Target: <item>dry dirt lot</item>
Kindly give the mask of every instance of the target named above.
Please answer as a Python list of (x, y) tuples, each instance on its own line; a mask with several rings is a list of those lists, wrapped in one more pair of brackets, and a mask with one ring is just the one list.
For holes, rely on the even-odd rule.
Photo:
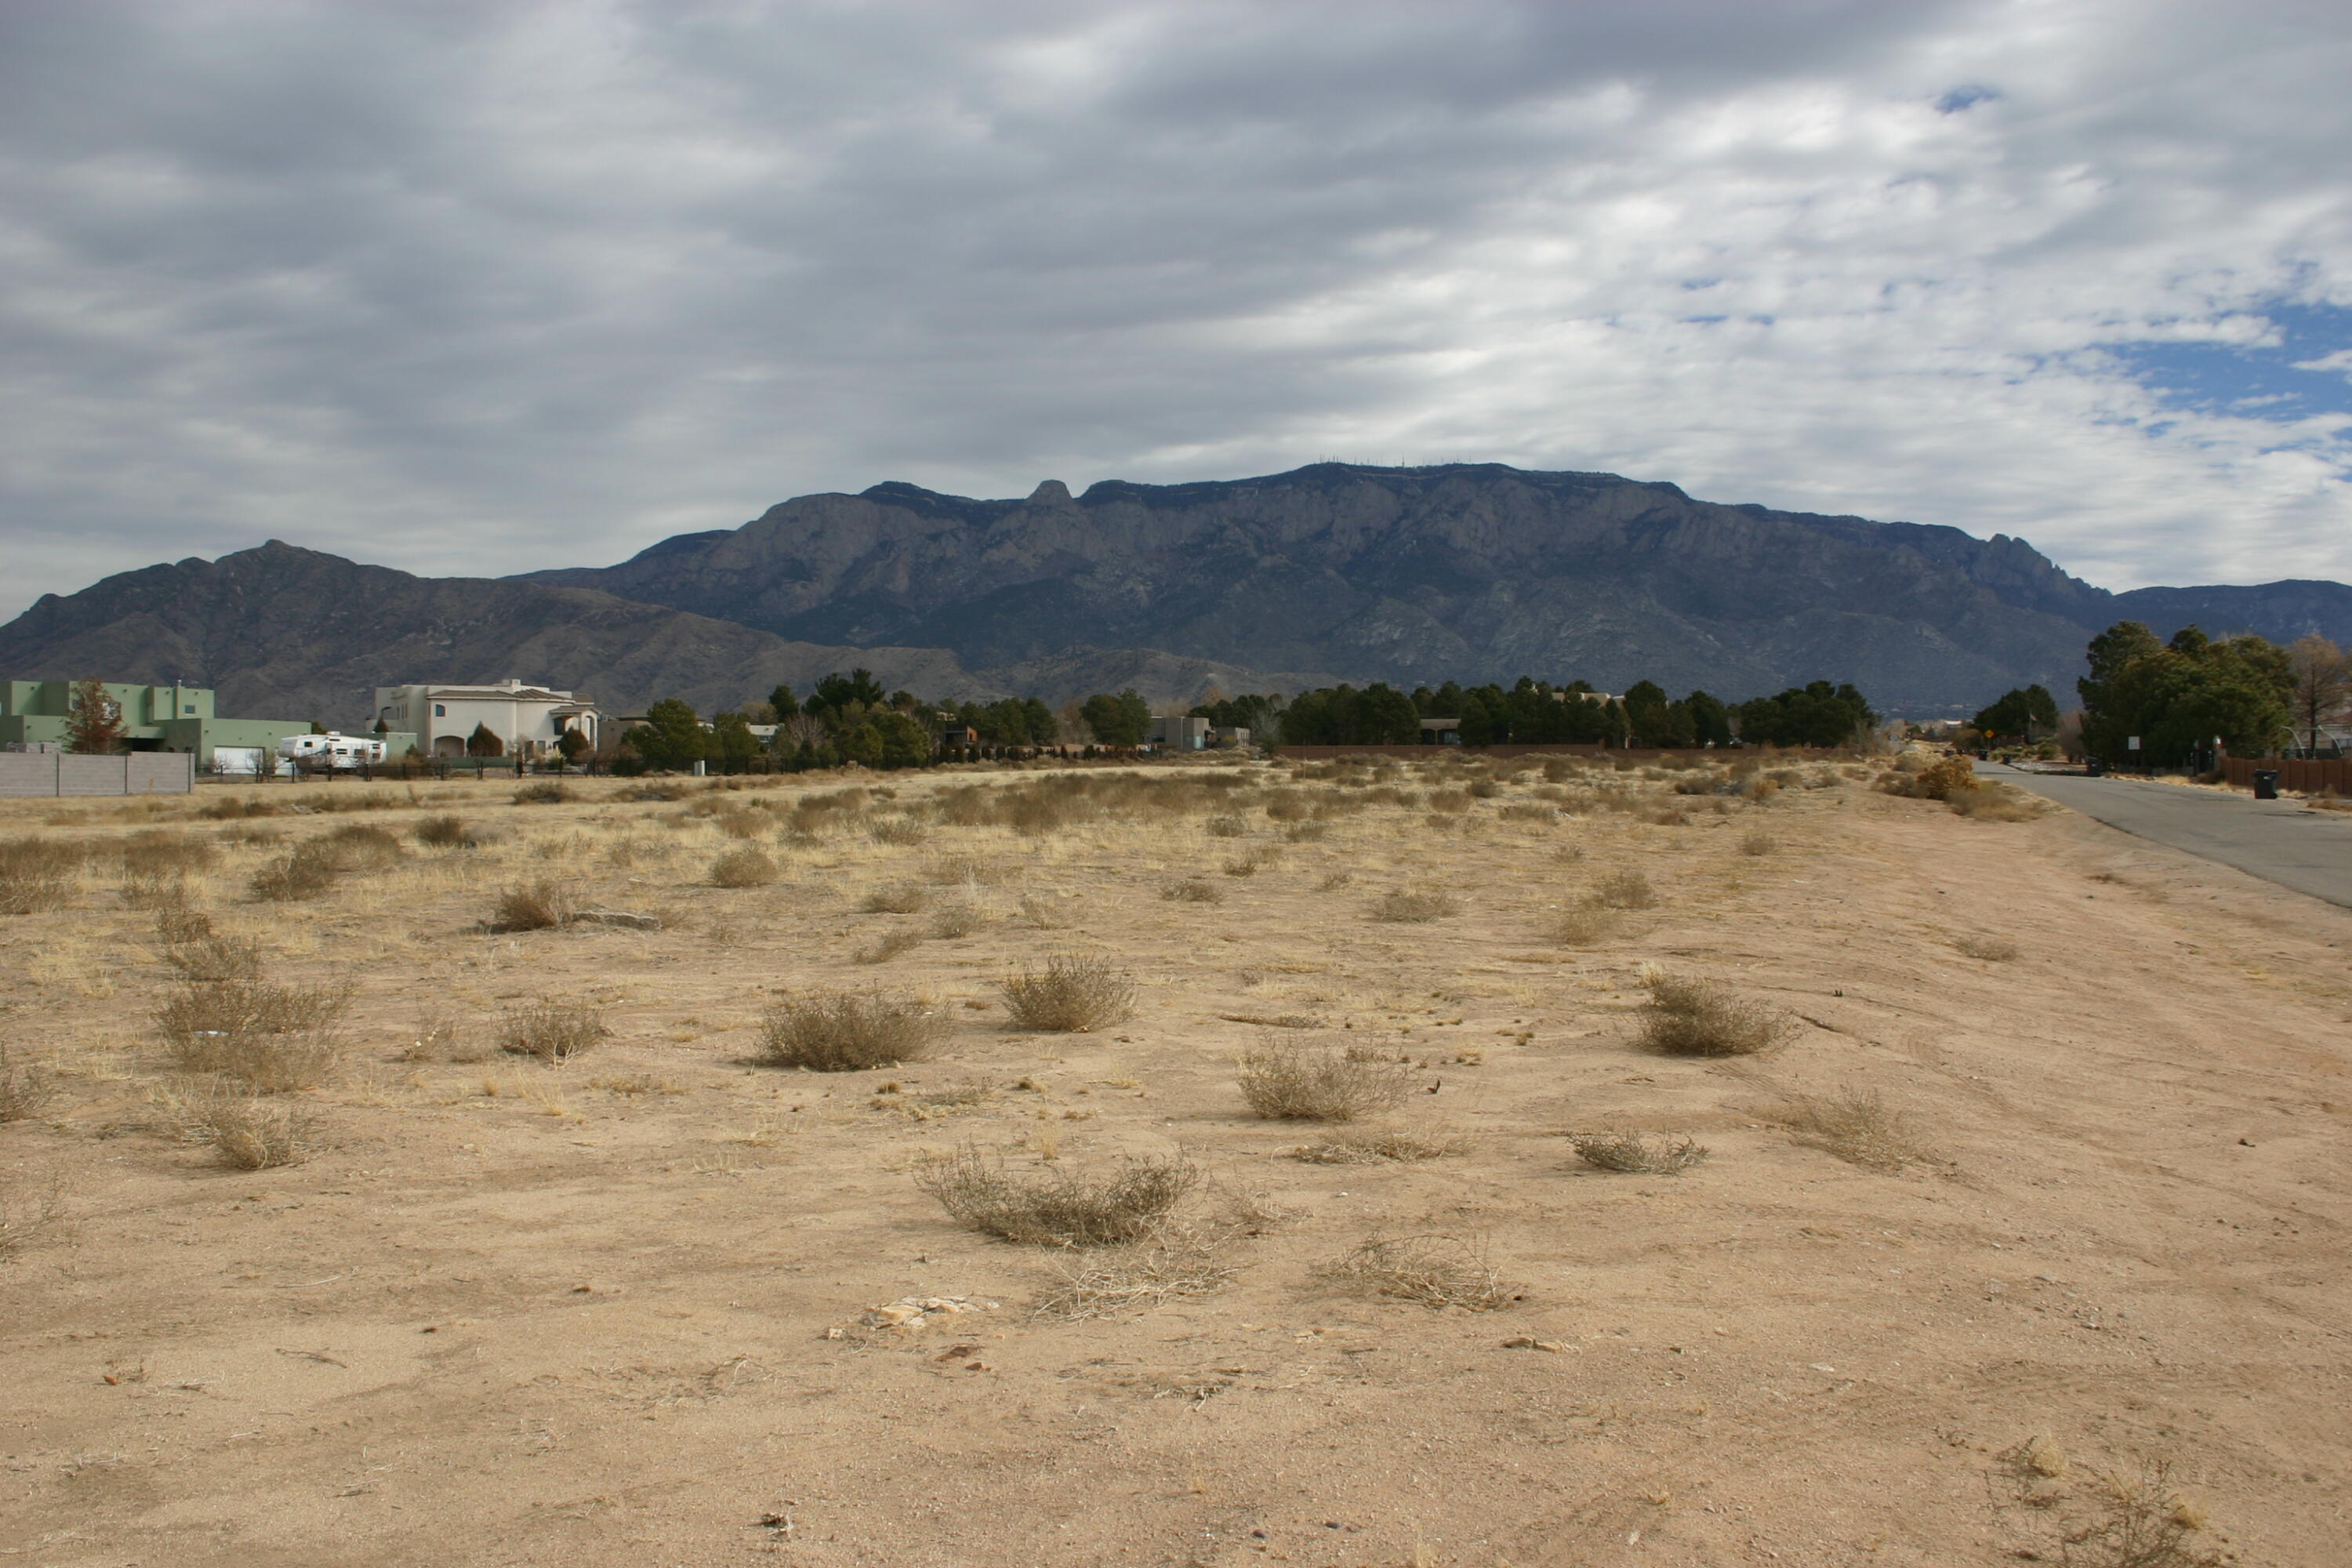
[[(7, 1079), (22, 1114), (0, 1127), (0, 1561), (68, 1567), (372, 1564), (1370, 1565), (2338, 1565), (2347, 1561), (2352, 914), (2058, 813), (2015, 822), (1875, 792), (1863, 763), (1748, 775), (1446, 763), (1422, 769), (1274, 765), (815, 778), (642, 800), (603, 780), (558, 803), (515, 804), (512, 785), (274, 786), (257, 798), (383, 809), (225, 818), (222, 802), (12, 803), (0, 811), (0, 868), (30, 912), (0, 915)], [(270, 984), (348, 995), (265, 1046), (335, 1049), (317, 1086), (252, 1099), (174, 1069), (158, 1014), (236, 982), (184, 981), (202, 917)], [(1187, 1165), (1199, 1184), (1142, 1243), (1094, 1250), (1013, 1244), (959, 1226), (919, 1183), (955, 1153), (1016, 1182)], [(770, 1008), (842, 988), (912, 998), (946, 1033), (925, 1060), (818, 1074), (757, 1060)], [(1235, 1085), (1241, 1058), (1286, 1041), (1395, 1085), (1394, 1108), (1346, 1126), (1255, 1118)], [(1096, 955), (1136, 982), (1132, 1016), (1083, 1034), (1015, 1028), (997, 982), (1055, 954)], [(1750, 1056), (1669, 1056), (1642, 1044), (1652, 988), (1707, 978), (1779, 1041)], [(1683, 1134), (1710, 1156), (1677, 1174), (1607, 1172), (1580, 1158), (1577, 1133)], [(658, 916), (658, 931), (589, 922), (491, 933), (500, 894), (546, 880), (555, 901)], [(304, 1144), (295, 1163), (242, 1170), (205, 1137), (206, 1105)], [(499, 1048), (520, 1007), (610, 1033), (553, 1066)], [(1372, 1240), (1436, 1263), (1434, 1307), (1336, 1266)], [(311, 897), (257, 899), (299, 844), (358, 825)], [(1426, 1159), (1301, 1159), (1345, 1138)], [(226, 1039), (183, 1029), (182, 1064)]]

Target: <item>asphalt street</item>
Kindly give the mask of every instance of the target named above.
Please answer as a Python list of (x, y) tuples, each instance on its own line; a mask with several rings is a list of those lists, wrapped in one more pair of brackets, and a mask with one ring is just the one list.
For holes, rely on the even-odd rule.
[(2291, 800), (2257, 802), (2246, 795), (2116, 776), (2099, 778), (2026, 773), (2001, 764), (1978, 764), (1977, 770), (2140, 837), (2214, 860), (2294, 890), (2352, 908), (2352, 813), (2316, 812)]

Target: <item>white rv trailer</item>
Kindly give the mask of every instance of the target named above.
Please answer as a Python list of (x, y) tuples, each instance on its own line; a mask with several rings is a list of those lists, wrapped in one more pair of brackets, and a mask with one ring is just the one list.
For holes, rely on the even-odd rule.
[(386, 743), (382, 739), (331, 732), (324, 734), (298, 734), (283, 737), (277, 747), (278, 757), (295, 764), (315, 768), (323, 766), (337, 771), (355, 770), (365, 764), (383, 763), (386, 758)]

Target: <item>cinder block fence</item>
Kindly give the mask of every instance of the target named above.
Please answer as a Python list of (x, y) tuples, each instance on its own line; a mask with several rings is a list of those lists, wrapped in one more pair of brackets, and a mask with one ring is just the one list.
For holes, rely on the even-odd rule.
[(54, 752), (0, 752), (0, 797), (47, 796), (103, 796), (153, 793), (184, 794), (193, 792), (194, 755), (189, 752), (142, 752), (104, 755), (80, 755)]

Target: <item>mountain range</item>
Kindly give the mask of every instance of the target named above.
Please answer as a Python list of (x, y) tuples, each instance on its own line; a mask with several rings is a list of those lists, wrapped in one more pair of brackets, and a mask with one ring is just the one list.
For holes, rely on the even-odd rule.
[(2325, 581), (2107, 592), (2068, 575), (2021, 539), (1701, 501), (1667, 483), (1477, 464), (1395, 468), (1323, 463), (1261, 479), (1158, 486), (1104, 480), (1077, 496), (1051, 479), (1023, 500), (972, 500), (899, 483), (786, 500), (743, 527), (667, 538), (615, 566), (557, 568), (505, 579), (425, 578), (281, 544), (120, 574), (70, 596), (47, 595), (0, 631), (0, 675), (185, 681), (218, 687), (225, 711), (358, 721), (375, 684), (518, 677), (584, 691), (614, 711), (675, 694), (709, 710), (856, 664), (928, 697), (1073, 696), (1132, 685), (1157, 701), (1351, 680), (1435, 685), (1538, 675), (1618, 690), (1640, 678), (1737, 699), (1816, 679), (1853, 681), (1886, 710), (1920, 715), (1977, 706), (2012, 686), (2038, 682), (2068, 698), (2087, 636), (2124, 618), (2289, 639), (2311, 630), (2352, 642), (2352, 587)]

